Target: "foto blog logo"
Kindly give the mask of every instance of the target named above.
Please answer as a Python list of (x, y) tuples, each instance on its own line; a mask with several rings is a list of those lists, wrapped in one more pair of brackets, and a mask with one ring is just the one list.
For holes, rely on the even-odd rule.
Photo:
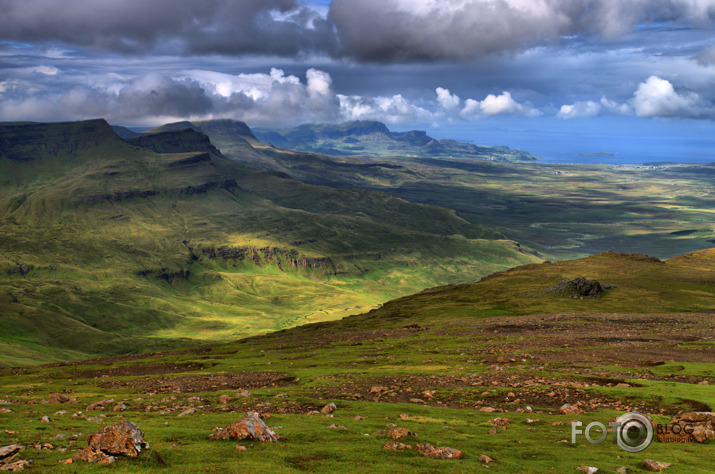
[[(613, 438), (613, 442), (626, 452), (635, 453), (643, 451), (652, 443), (654, 435), (654, 430), (651, 421), (643, 414), (633, 411), (623, 415), (616, 420), (607, 424), (612, 428)], [(572, 422), (572, 438), (571, 442), (575, 444), (578, 435), (584, 435), (588, 442), (595, 444), (602, 444), (608, 437), (608, 429), (603, 423), (596, 421), (590, 423), (582, 430), (583, 423), (579, 421)]]

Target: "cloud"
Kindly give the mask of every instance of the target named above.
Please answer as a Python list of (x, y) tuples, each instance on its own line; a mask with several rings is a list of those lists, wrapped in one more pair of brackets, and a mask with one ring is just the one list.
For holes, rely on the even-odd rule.
[(449, 90), (441, 87), (437, 87), (436, 90), (437, 95), (437, 99), (439, 103), (445, 110), (450, 111), (455, 109), (459, 106), (460, 102), (459, 96), (451, 94)]
[(93, 0), (90, 7), (86, 0), (3, 0), (0, 4), (0, 40), (48, 45), (61, 51), (60, 45), (72, 45), (126, 53), (168, 52), (192, 55), (212, 54), (229, 55), (263, 55), (287, 57), (312, 54), (377, 62), (400, 61), (469, 60), (497, 52), (508, 52), (559, 40), (566, 35), (600, 35), (605, 38), (615, 38), (633, 30), (636, 25), (660, 22), (688, 23), (712, 21), (715, 17), (715, 6), (712, 0), (469, 0), (331, 0), (326, 17), (325, 7), (307, 4), (299, 0)]
[(488, 116), (512, 114), (513, 115), (523, 115), (535, 117), (542, 114), (539, 110), (527, 103), (524, 104), (516, 102), (508, 91), (504, 91), (499, 95), (489, 94), (486, 98), (481, 101), (470, 99), (466, 99), (464, 108), (461, 110), (460, 115), (465, 118), (474, 118), (481, 115)]
[(715, 46), (707, 48), (700, 52), (695, 58), (698, 63), (704, 66), (715, 66)]
[(0, 6), (0, 39), (17, 42), (36, 43), (62, 43), (128, 53), (172, 49), (191, 54), (212, 53), (236, 55), (245, 54), (266, 54), (284, 56), (317, 51), (330, 53), (336, 46), (333, 28), (320, 13), (308, 8), (297, 0), (180, 0), (92, 0), (91, 5), (84, 0), (34, 0), (30, 3), (24, 0), (4, 0)]
[(111, 120), (140, 120), (150, 117), (190, 117), (208, 113), (212, 107), (211, 101), (196, 81), (176, 79), (150, 74), (119, 87), (117, 91), (95, 87), (78, 86), (61, 93), (34, 93), (26, 91), (0, 103), (0, 120), (69, 120), (105, 117)]
[(513, 51), (545, 42), (555, 42), (565, 35), (585, 35), (596, 33), (605, 38), (615, 38), (628, 32), (639, 24), (659, 22), (707, 22), (715, 18), (715, 5), (712, 0), (611, 0), (432, 0), (332, 0), (328, 18), (335, 23), (340, 41), (346, 55), (363, 61), (389, 62), (398, 61), (469, 60), (496, 52)]
[(433, 113), (424, 108), (411, 103), (400, 94), (389, 97), (382, 96), (374, 97), (364, 97), (355, 95), (349, 96), (343, 95), (339, 95), (341, 118), (345, 120), (379, 120), (391, 124), (411, 123), (420, 122), (430, 122), (433, 118)]
[(636, 115), (643, 117), (674, 117), (678, 116), (695, 117), (702, 115), (702, 111), (700, 107), (700, 98), (696, 93), (690, 92), (686, 92), (678, 93), (669, 81), (655, 76), (651, 76), (644, 82), (639, 85), (635, 93), (631, 102)]
[(602, 108), (601, 104), (593, 101), (584, 101), (580, 102), (577, 102), (571, 105), (563, 105), (558, 112), (557, 117), (563, 119), (569, 119), (589, 117), (594, 117), (600, 115)]

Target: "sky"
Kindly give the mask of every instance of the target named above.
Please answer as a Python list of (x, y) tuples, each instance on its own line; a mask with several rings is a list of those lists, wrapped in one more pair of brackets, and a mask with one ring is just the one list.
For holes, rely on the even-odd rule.
[(641, 142), (641, 155), (696, 155), (700, 161), (715, 161), (715, 47), (715, 0), (149, 0), (0, 0), (0, 121), (58, 121), (104, 117), (112, 123), (133, 126), (152, 126), (172, 121), (235, 118), (253, 126), (286, 127), (309, 122), (338, 122), (350, 120), (381, 120), (394, 130), (423, 129), (438, 138), (452, 137), (484, 144), (504, 144), (550, 155), (568, 142), (571, 152), (619, 152)]

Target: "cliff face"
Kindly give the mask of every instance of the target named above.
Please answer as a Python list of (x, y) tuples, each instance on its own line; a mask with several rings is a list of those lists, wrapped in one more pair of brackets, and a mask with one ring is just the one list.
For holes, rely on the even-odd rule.
[(109, 124), (102, 119), (81, 122), (39, 123), (0, 124), (0, 158), (18, 162), (27, 162), (36, 160), (46, 156), (71, 155), (90, 148), (106, 144), (117, 144), (122, 141), (114, 132)]

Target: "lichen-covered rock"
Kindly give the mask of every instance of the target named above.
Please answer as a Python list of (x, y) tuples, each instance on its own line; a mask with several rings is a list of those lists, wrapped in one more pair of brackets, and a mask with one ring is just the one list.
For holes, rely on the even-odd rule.
[(18, 444), (9, 445), (0, 447), (0, 461), (4, 460), (9, 459), (14, 456), (25, 448), (25, 446)]
[(463, 453), (459, 450), (447, 447), (435, 447), (428, 443), (423, 444), (418, 444), (416, 447), (419, 452), (423, 455), (435, 459), (459, 459), (463, 458)]
[(595, 467), (591, 466), (582, 465), (577, 468), (577, 471), (585, 472), (588, 474), (594, 474), (600, 471), (599, 470), (599, 469)]
[(384, 443), (383, 448), (383, 449), (400, 450), (405, 450), (412, 449), (412, 447), (413, 446), (394, 441), (389, 441)]
[(583, 414), (584, 410), (580, 409), (578, 406), (567, 404), (563, 404), (559, 409), (560, 413), (565, 414), (573, 415), (576, 414)]
[(18, 460), (18, 461), (0, 466), (0, 471), (21, 471), (28, 467), (32, 464), (33, 460)]
[(320, 412), (324, 414), (328, 414), (334, 412), (337, 408), (337, 407), (334, 402), (333, 404), (332, 402), (324, 406), (320, 411)]
[(70, 402), (70, 398), (63, 394), (59, 393), (53, 393), (49, 398), (48, 402), (51, 403), (66, 403)]
[(415, 433), (405, 428), (392, 427), (387, 432), (388, 436), (393, 439), (399, 439), (410, 436), (415, 437), (416, 435)]
[(659, 472), (671, 466), (671, 463), (661, 462), (655, 461), (651, 459), (644, 459), (643, 464), (646, 470), (653, 472)]
[(91, 404), (86, 407), (87, 412), (88, 411), (92, 410), (103, 409), (108, 406), (114, 403), (116, 401), (113, 399), (106, 399)]
[(119, 455), (131, 457), (136, 457), (142, 449), (148, 448), (148, 444), (144, 440), (144, 434), (134, 422), (124, 420), (103, 428), (88, 436), (88, 447), (95, 450), (99, 450), (110, 455)]
[(77, 452), (71, 459), (72, 462), (77, 461), (83, 461), (91, 463), (104, 464), (110, 464), (116, 461), (115, 457), (107, 454), (100, 450), (87, 447), (82, 450)]
[(263, 442), (276, 442), (281, 438), (268, 428), (260, 417), (258, 413), (254, 412), (248, 412), (246, 417), (240, 421), (232, 423), (220, 429), (209, 435), (209, 439), (217, 440), (222, 439), (232, 439), (236, 440), (253, 439)]

